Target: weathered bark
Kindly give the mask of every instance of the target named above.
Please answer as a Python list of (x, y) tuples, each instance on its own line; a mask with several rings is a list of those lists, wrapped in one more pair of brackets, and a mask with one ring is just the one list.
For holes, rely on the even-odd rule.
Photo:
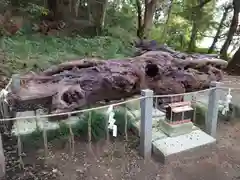
[(231, 73), (229, 74), (240, 75), (239, 68), (240, 70), (240, 46), (239, 48), (236, 52), (233, 57), (230, 61), (227, 67), (227, 72)]
[(227, 38), (224, 43), (220, 51), (220, 57), (223, 59), (227, 60), (228, 56), (227, 57), (227, 52), (231, 43), (233, 39), (233, 37), (236, 31), (237, 31), (239, 19), (240, 5), (240, 1), (238, 0), (233, 0), (233, 8), (234, 12), (230, 27), (227, 37)]
[[(20, 78), (25, 79), (25, 85), (18, 90), (8, 96), (9, 102), (13, 107), (19, 111), (31, 110), (43, 107), (48, 108), (53, 113), (66, 112), (92, 105), (102, 101), (118, 100), (140, 94), (140, 89), (147, 88), (154, 90), (155, 94), (170, 94), (188, 92), (208, 88), (211, 81), (218, 81), (222, 79), (222, 74), (221, 69), (227, 65), (226, 61), (212, 58), (209, 56), (194, 55), (182, 56), (184, 59), (177, 58), (177, 52), (150, 51), (139, 56), (133, 58), (106, 60), (90, 59), (78, 60), (61, 64), (48, 69), (40, 74), (28, 74)], [(172, 51), (168, 49), (165, 51)]]
[(218, 41), (220, 37), (221, 32), (224, 25), (224, 23), (226, 19), (230, 9), (231, 9), (231, 6), (229, 5), (224, 8), (224, 12), (223, 14), (217, 30), (216, 34), (210, 47), (208, 51), (208, 53), (212, 53), (214, 51), (216, 44)]

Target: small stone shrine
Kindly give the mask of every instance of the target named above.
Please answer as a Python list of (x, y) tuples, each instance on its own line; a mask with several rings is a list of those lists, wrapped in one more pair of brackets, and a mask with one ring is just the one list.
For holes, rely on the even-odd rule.
[(191, 102), (179, 102), (177, 103), (172, 103), (167, 105), (166, 108), (166, 115), (165, 120), (160, 120), (160, 126), (161, 130), (169, 136), (171, 137), (180, 135), (184, 134), (189, 133), (193, 130), (194, 126), (192, 122), (194, 114), (194, 110), (191, 106)]

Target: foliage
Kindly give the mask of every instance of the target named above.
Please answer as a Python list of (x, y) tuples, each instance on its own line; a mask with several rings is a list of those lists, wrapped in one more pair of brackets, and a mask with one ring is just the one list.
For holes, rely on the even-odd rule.
[[(195, 51), (197, 53), (204, 54), (208, 54), (208, 48), (196, 48)], [(218, 54), (218, 52), (216, 50), (211, 53), (213, 54)]]
[(55, 37), (39, 35), (19, 35), (12, 37), (5, 37), (3, 40), (5, 50), (8, 58), (7, 62), (8, 66), (12, 67), (13, 72), (19, 72), (34, 70), (40, 70), (48, 67), (55, 64), (62, 62), (66, 59), (74, 58), (91, 57), (99, 57), (107, 59), (110, 58), (117, 58), (121, 57), (130, 56), (132, 52), (132, 47), (126, 43), (116, 38), (108, 36), (102, 37), (87, 38), (83, 38), (79, 36), (73, 38), (71, 37)]
[[(163, 27), (165, 25), (159, 25), (159, 26), (152, 29), (151, 34), (151, 38), (157, 40), (158, 42), (163, 43), (164, 42), (170, 46), (180, 50), (185, 50), (187, 47), (188, 43), (190, 39), (190, 31), (191, 31), (190, 27), (188, 23), (185, 19), (176, 16), (176, 17), (171, 20), (170, 19), (170, 23), (168, 27), (168, 31), (165, 36), (164, 38), (161, 33), (162, 33)], [(163, 38), (165, 39), (162, 39)]]
[(133, 10), (131, 6), (125, 4), (120, 8), (116, 9), (116, 5), (114, 3), (110, 3), (108, 7), (107, 12), (105, 23), (105, 31), (104, 29), (105, 35), (106, 35), (119, 39), (125, 43), (127, 45), (132, 43), (136, 38), (137, 25), (135, 12)]
[(29, 18), (31, 18), (31, 20), (39, 20), (39, 16), (40, 17), (43, 15), (47, 15), (49, 12), (50, 11), (46, 8), (44, 6), (32, 3), (28, 3), (24, 5), (21, 5), (20, 7), (20, 11), (27, 13)]
[[(31, 24), (25, 24), (21, 31), (17, 36), (10, 38), (4, 38), (5, 46), (8, 58), (7, 64), (15, 71), (20, 71), (39, 70), (45, 68), (63, 61), (63, 59), (90, 56), (97, 56), (103, 58), (119, 58), (132, 55), (134, 49), (132, 46), (134, 40), (136, 40), (137, 22), (137, 14), (134, 1), (114, 1), (108, 3), (106, 14), (105, 24), (103, 33), (101, 37), (83, 38), (84, 34), (80, 34), (75, 37), (51, 37), (38, 35), (34, 35), (31, 31)], [(190, 15), (197, 1), (181, 0), (174, 0), (170, 18), (168, 24), (166, 35), (162, 34), (165, 26), (166, 16), (163, 17), (156, 14), (155, 20), (155, 24), (150, 33), (151, 38), (156, 40), (160, 43), (165, 43), (179, 50), (186, 50), (190, 39), (192, 24), (192, 16)], [(216, 8), (215, 4), (215, 0), (214, 0), (204, 8), (200, 19), (198, 19), (199, 27), (199, 33), (197, 37), (197, 41), (203, 39), (205, 33), (216, 28), (216, 22), (212, 20)], [(30, 20), (37, 20), (46, 10), (43, 6), (43, 2), (36, 0), (31, 2), (27, 1), (18, 0), (20, 11), (24, 12)], [(166, 6), (162, 6), (162, 12), (166, 14)], [(161, 14), (161, 9), (155, 12), (159, 14)], [(168, 2), (163, 1), (165, 4)]]
[[(196, 13), (196, 8), (193, 8), (197, 5), (198, 1), (194, 0), (184, 0), (176, 1), (178, 0), (173, 0), (173, 3), (170, 14), (168, 14), (170, 17), (166, 25), (165, 22), (167, 17), (167, 13), (163, 19), (159, 19), (155, 23), (155, 27), (152, 28), (151, 37), (159, 42), (164, 43), (175, 48), (179, 50), (186, 50), (188, 46), (190, 40), (192, 28), (193, 21), (196, 19), (198, 26), (198, 32), (196, 41), (200, 41), (204, 38), (204, 34), (208, 32), (212, 32), (216, 27), (216, 22), (213, 20), (215, 11), (215, 2), (214, 0), (210, 3), (203, 7), (203, 11), (200, 11), (197, 18), (194, 19), (194, 13)], [(162, 34), (164, 29), (167, 25), (167, 32)]]
[[(103, 112), (93, 111), (87, 113), (81, 114), (78, 116), (79, 120), (76, 124), (72, 125), (71, 125), (74, 136), (78, 137), (82, 137), (86, 140), (88, 136), (88, 126), (89, 116), (91, 119), (91, 137), (93, 141), (96, 141), (102, 139), (100, 138), (105, 138), (106, 134), (106, 126), (108, 118), (107, 117)], [(69, 125), (63, 122), (59, 122), (59, 129), (49, 130), (46, 131), (47, 135), (47, 139), (49, 143), (50, 143), (57, 139), (66, 139), (70, 136), (70, 132)], [(38, 128), (35, 131), (29, 134), (21, 136), (21, 139), (25, 147), (26, 146), (33, 146), (37, 148), (42, 147), (43, 145), (43, 131)], [(115, 117), (116, 121), (115, 123), (118, 127), (118, 134), (120, 135), (124, 135), (125, 131), (125, 116), (126, 110), (122, 108), (118, 108), (115, 112)], [(131, 120), (132, 120), (128, 114), (127, 119), (128, 119), (127, 130), (131, 128)]]
[(132, 127), (131, 123), (133, 119), (132, 118), (129, 114), (127, 114), (128, 111), (124, 108), (119, 108), (115, 110), (115, 114), (114, 118), (116, 119), (116, 123), (115, 124), (117, 125), (118, 129), (118, 133), (123, 135), (125, 132), (125, 124), (127, 119), (127, 129), (130, 129)]

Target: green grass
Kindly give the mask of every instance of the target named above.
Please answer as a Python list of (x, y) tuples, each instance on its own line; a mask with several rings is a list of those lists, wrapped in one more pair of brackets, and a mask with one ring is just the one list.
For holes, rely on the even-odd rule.
[(90, 57), (99, 57), (104, 59), (117, 58), (122, 58), (127, 56), (131, 56), (133, 51), (132, 47), (128, 44), (123, 42), (116, 38), (106, 36), (90, 38), (83, 38), (79, 36), (73, 37), (57, 37), (40, 35), (34, 34), (36, 35), (19, 35), (11, 37), (6, 37), (2, 39), (2, 47), (5, 51), (7, 58), (7, 66), (10, 67), (13, 72), (23, 72), (33, 70), (35, 71), (47, 68), (52, 65), (58, 64), (69, 59), (75, 58)]
[[(206, 54), (208, 54), (208, 48), (204, 48), (196, 47), (195, 49), (195, 53)], [(217, 54), (220, 52), (214, 51), (210, 54)]]
[[(105, 137), (106, 135), (106, 125), (108, 118), (103, 112), (93, 111), (91, 113), (91, 136), (93, 141), (97, 141)], [(75, 124), (71, 126), (74, 136), (83, 138), (83, 139), (87, 140), (88, 138), (88, 127), (89, 113), (85, 113), (79, 116), (79, 121)], [(43, 134), (42, 130), (38, 129), (33, 132), (29, 134), (21, 136), (21, 139), (25, 147), (32, 147), (39, 148), (43, 146)], [(67, 139), (70, 135), (69, 125), (63, 122), (59, 122), (59, 128), (57, 129), (51, 130), (47, 130), (47, 139), (50, 143), (54, 141), (55, 140), (60, 139), (62, 140)], [(116, 120), (115, 124), (117, 125), (118, 129), (118, 135), (124, 135), (125, 131), (125, 116), (126, 110), (123, 108), (118, 108), (115, 112), (115, 117), (114, 117)], [(127, 116), (128, 120), (127, 128), (129, 129), (132, 127), (131, 124), (131, 118), (129, 115)]]

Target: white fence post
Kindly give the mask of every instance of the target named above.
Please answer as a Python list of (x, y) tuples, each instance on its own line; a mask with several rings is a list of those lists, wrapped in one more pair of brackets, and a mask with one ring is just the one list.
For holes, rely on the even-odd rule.
[(3, 178), (4, 177), (6, 172), (5, 167), (5, 159), (3, 145), (2, 139), (2, 135), (0, 133), (0, 178)]
[(141, 118), (140, 137), (140, 155), (144, 157), (144, 158), (148, 158), (151, 157), (152, 147), (152, 119), (153, 101), (153, 91), (148, 89), (141, 91), (141, 96), (144, 97), (140, 102), (141, 108)]
[(205, 121), (206, 127), (206, 132), (210, 135), (214, 137), (216, 136), (217, 123), (218, 117), (218, 111), (220, 95), (220, 91), (219, 87), (220, 87), (222, 83), (218, 82), (212, 82), (211, 85), (212, 88), (215, 87), (215, 89), (210, 90), (209, 96), (208, 107), (206, 122)]
[(18, 90), (19, 90), (20, 86), (21, 88), (21, 84), (20, 75), (18, 74), (13, 74), (12, 77), (12, 82), (10, 86), (11, 90), (14, 92)]

